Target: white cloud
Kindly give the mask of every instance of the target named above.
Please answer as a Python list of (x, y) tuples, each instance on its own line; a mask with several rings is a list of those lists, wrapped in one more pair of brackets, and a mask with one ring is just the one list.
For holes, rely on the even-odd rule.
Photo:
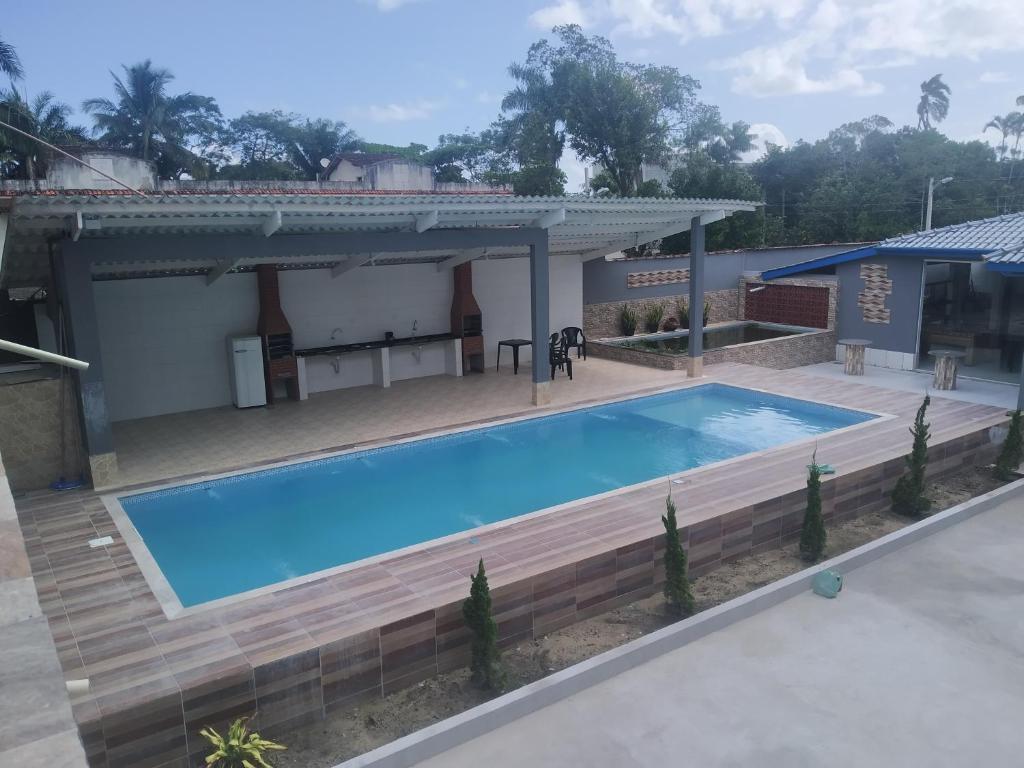
[(979, 77), (979, 82), (988, 84), (999, 83), (1004, 83), (1008, 82), (1012, 79), (1008, 73), (1000, 71), (985, 71)]
[(476, 96), (476, 101), (481, 104), (497, 104), (501, 102), (502, 97), (487, 90), (481, 90)]
[(768, 144), (776, 145), (784, 148), (789, 146), (790, 142), (779, 127), (771, 123), (755, 123), (750, 126), (749, 132), (755, 135), (754, 148), (742, 156), (741, 161), (746, 162), (752, 162), (758, 159), (766, 153)]
[(403, 103), (392, 103), (381, 105), (370, 105), (358, 111), (372, 121), (381, 123), (396, 122), (405, 122), (425, 119), (431, 116), (441, 106), (440, 102), (422, 100), (417, 102)]
[(577, 24), (581, 26), (586, 26), (588, 22), (587, 16), (578, 0), (560, 0), (556, 4), (541, 8), (529, 15), (528, 20), (531, 25), (542, 30), (547, 31), (556, 26), (568, 24)]
[(539, 11), (534, 16), (559, 9), (564, 17), (570, 8), (574, 16), (608, 28), (612, 34), (641, 39), (667, 35), (683, 45), (696, 38), (722, 37), (739, 32), (753, 33), (764, 43), (724, 58), (716, 64), (733, 72), (732, 90), (755, 96), (840, 92), (875, 94), (882, 88), (866, 74), (872, 70), (908, 66), (926, 60), (961, 58), (976, 60), (986, 54), (1024, 51), (1024, 14), (1020, 13), (1019, 0), (588, 0), (560, 0), (559, 4)]
[(586, 164), (579, 160), (571, 150), (565, 149), (557, 166), (566, 174), (567, 179), (565, 187), (566, 192), (571, 194), (583, 191), (585, 180), (585, 172)]
[(464, 90), (469, 87), (470, 83), (467, 79), (461, 76), (456, 76), (452, 81), (452, 86), (459, 90)]
[(418, 1), (416, 0), (374, 0), (374, 3), (378, 9), (383, 12), (389, 12), (397, 9), (403, 6)]

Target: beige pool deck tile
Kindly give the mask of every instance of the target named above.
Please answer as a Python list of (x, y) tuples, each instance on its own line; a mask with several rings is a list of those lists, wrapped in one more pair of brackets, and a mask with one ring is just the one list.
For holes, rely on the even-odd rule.
[[(379, 558), (280, 589), (168, 619), (98, 494), (89, 490), (31, 495), (16, 502), (29, 559), (8, 569), (31, 567), (42, 609), (66, 677), (90, 677), (91, 693), (75, 703), (75, 716), (95, 764), (175, 767), (202, 750), (197, 729), (259, 710), (257, 724), (271, 733), (416, 682), (465, 663), (469, 644), (460, 609), (480, 557), (486, 562), (502, 644), (536, 636), (652, 592), (662, 578), (664, 483), (658, 482)], [(506, 416), (544, 413), (528, 406), (530, 376), (502, 374), (399, 382), (387, 392), (369, 388), (332, 393), (254, 413), (225, 409), (116, 424), (115, 437), (127, 484), (149, 483), (273, 461)], [(795, 530), (812, 444), (804, 443), (693, 471), (671, 487), (695, 573), (746, 554), (776, 547)], [(819, 437), (818, 460), (838, 467), (823, 486), (828, 516), (852, 515), (883, 502), (883, 487), (900, 473), (919, 396), (852, 382), (848, 387), (798, 372), (725, 365), (709, 367), (705, 378), (892, 415), (859, 428)], [(1005, 422), (1005, 410), (934, 397), (931, 412), (934, 469), (957, 467), (984, 444), (986, 428)], [(553, 390), (557, 407), (688, 384), (684, 375), (600, 361), (586, 361), (572, 384), (561, 376)], [(111, 534), (114, 545), (90, 550), (88, 540)]]

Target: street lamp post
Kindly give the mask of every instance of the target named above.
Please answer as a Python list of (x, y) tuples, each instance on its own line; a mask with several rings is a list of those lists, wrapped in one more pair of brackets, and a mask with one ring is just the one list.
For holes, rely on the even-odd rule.
[[(924, 231), (930, 231), (932, 227), (933, 195), (936, 184), (934, 177), (930, 177), (928, 185), (927, 198), (926, 217)], [(943, 185), (953, 181), (953, 177), (946, 177), (938, 181), (938, 185)]]

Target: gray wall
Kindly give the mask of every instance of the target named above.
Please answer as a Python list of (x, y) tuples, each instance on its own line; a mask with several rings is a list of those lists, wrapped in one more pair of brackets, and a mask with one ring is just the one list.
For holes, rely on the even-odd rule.
[[(917, 352), (918, 330), (920, 316), (922, 271), (924, 262), (921, 258), (902, 256), (872, 258), (838, 265), (836, 269), (840, 293), (838, 303), (837, 327), (839, 338), (863, 338), (871, 340), (874, 348), (913, 354)], [(884, 264), (888, 266), (888, 277), (893, 282), (892, 293), (887, 299), (886, 306), (890, 311), (890, 324), (884, 324), (864, 322), (857, 296), (864, 287), (864, 281), (860, 276), (861, 264)]]
[[(689, 256), (667, 258), (663, 257), (614, 261), (594, 260), (584, 264), (583, 289), (583, 304), (592, 304), (679, 295), (686, 292), (686, 283), (681, 283), (639, 288), (626, 288), (627, 273), (687, 268), (689, 264)], [(838, 244), (749, 250), (708, 254), (706, 262), (705, 291), (712, 291), (737, 288), (739, 279), (744, 271), (760, 271), (785, 266), (850, 250), (857, 246), (849, 244)]]

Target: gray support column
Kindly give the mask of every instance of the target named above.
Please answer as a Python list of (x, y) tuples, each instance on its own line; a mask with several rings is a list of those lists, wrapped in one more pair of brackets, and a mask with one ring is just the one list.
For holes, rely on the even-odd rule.
[(543, 231), (530, 246), (530, 269), (533, 401), (534, 405), (545, 405), (550, 403), (550, 377), (548, 353), (548, 339), (550, 323), (549, 306), (550, 302), (549, 291), (550, 275), (548, 241), (547, 231)]
[(691, 219), (691, 242), (689, 288), (689, 329), (688, 352), (688, 376), (693, 377), (702, 377), (703, 365), (703, 321), (705, 266), (704, 226), (699, 215)]
[(81, 424), (94, 486), (108, 485), (114, 478), (117, 468), (109, 416), (106, 404), (100, 344), (92, 279), (90, 260), (67, 252), (74, 249), (63, 249), (55, 264), (57, 284), (72, 356), (90, 363), (88, 370), (76, 371), (80, 404)]

